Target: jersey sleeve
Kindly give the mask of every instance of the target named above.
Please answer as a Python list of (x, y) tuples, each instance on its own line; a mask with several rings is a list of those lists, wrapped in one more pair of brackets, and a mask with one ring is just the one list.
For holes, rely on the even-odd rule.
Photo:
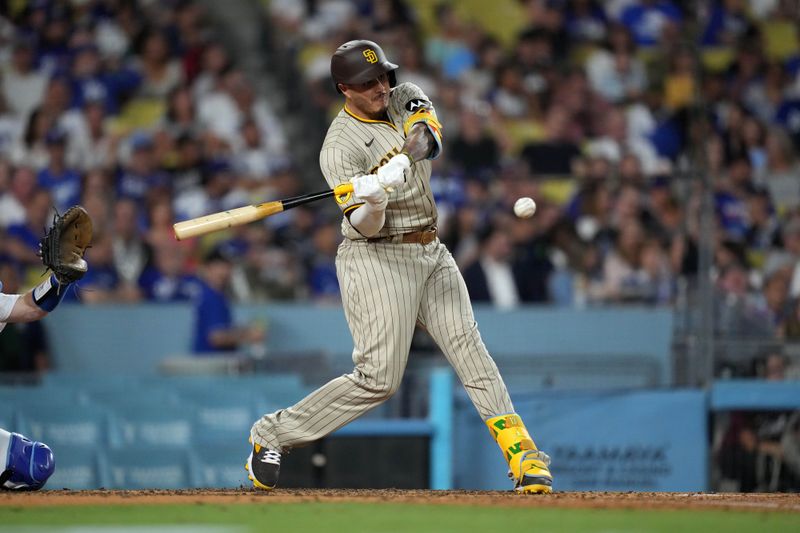
[(14, 306), (19, 296), (18, 294), (11, 295), (2, 293), (0, 293), (0, 322), (6, 322), (10, 316)]
[(435, 145), (427, 159), (435, 159), (440, 155), (442, 148), (442, 126), (437, 117), (433, 104), (419, 87), (411, 83), (402, 83), (393, 89), (391, 99), (392, 116), (396, 117), (396, 124), (402, 127), (406, 135), (412, 126), (418, 123), (424, 123), (435, 141)]
[[(326, 143), (320, 154), (320, 168), (325, 179), (330, 188), (350, 182), (351, 178), (368, 174), (367, 161), (350, 151), (334, 145)], [(363, 204), (363, 202), (355, 198), (351, 192), (346, 195), (334, 198), (345, 215), (349, 215), (354, 209)]]

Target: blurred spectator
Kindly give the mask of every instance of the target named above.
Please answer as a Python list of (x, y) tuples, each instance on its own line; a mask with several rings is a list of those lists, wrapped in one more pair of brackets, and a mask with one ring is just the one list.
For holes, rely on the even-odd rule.
[(701, 42), (703, 46), (734, 46), (748, 31), (752, 31), (753, 27), (749, 19), (747, 2), (743, 0), (714, 0), (702, 35)]
[(764, 177), (764, 183), (769, 193), (772, 204), (782, 214), (800, 207), (800, 162), (792, 145), (791, 140), (785, 132), (779, 129), (771, 129), (767, 134), (765, 143), (766, 155), (766, 163)]
[(155, 158), (153, 137), (148, 133), (140, 132), (130, 138), (130, 154), (129, 161), (119, 169), (117, 179), (117, 189), (119, 197), (129, 198), (137, 202), (140, 208), (144, 207), (146, 201), (151, 201), (160, 195), (169, 194), (169, 180), (166, 174), (159, 170)]
[(780, 332), (780, 328), (785, 322), (789, 316), (790, 308), (789, 310), (790, 298), (788, 293), (789, 283), (789, 271), (784, 269), (777, 271), (771, 275), (764, 281), (762, 290), (764, 311), (776, 332)]
[(521, 155), (528, 164), (532, 173), (539, 175), (567, 175), (571, 172), (574, 160), (580, 156), (579, 146), (568, 138), (568, 127), (570, 116), (565, 108), (557, 106), (552, 106), (545, 117), (544, 130), (544, 138), (540, 141), (529, 144), (524, 147)]
[(477, 260), (463, 270), (463, 274), (472, 302), (490, 303), (500, 309), (509, 309), (517, 306), (522, 302), (519, 288), (521, 272), (515, 268), (512, 259), (513, 249), (507, 232), (498, 228), (487, 228), (481, 237), (480, 246), (480, 254)]
[(671, 0), (637, 0), (626, 7), (621, 13), (620, 20), (624, 25), (628, 27), (637, 43), (642, 46), (655, 46), (676, 35), (679, 30), (678, 26), (682, 20), (682, 15), (679, 8)]
[(339, 224), (324, 223), (316, 229), (313, 236), (314, 254), (310, 259), (308, 267), (308, 283), (310, 290), (310, 297), (319, 302), (338, 302), (340, 298), (340, 291), (335, 264), (335, 259), (340, 237)]
[(192, 84), (192, 96), (197, 100), (212, 91), (218, 86), (225, 71), (230, 69), (232, 62), (230, 57), (224, 46), (218, 42), (209, 42), (203, 51), (200, 65), (200, 69)]
[(141, 38), (141, 58), (138, 66), (142, 79), (137, 91), (138, 96), (148, 98), (164, 98), (183, 81), (183, 70), (179, 62), (173, 58), (169, 42), (165, 34), (157, 29), (153, 29), (146, 32)]
[(141, 80), (140, 75), (131, 69), (121, 66), (117, 68), (106, 69), (102, 59), (100, 51), (94, 43), (87, 43), (76, 48), (73, 52), (72, 66), (70, 71), (71, 107), (79, 108), (91, 101), (101, 106), (103, 112), (115, 115), (119, 112), (125, 99), (138, 87)]
[(608, 40), (604, 47), (593, 52), (586, 61), (586, 72), (593, 90), (612, 103), (618, 103), (636, 98), (644, 92), (648, 80), (644, 63), (637, 58), (635, 45), (628, 30), (623, 25), (612, 25), (609, 31)]
[[(16, 225), (23, 224), (26, 216), (26, 207), (31, 201), (36, 190), (37, 183), (36, 176), (30, 168), (23, 166), (14, 169), (4, 193), (0, 197), (0, 228)], [(10, 167), (5, 169), (10, 172)], [(8, 176), (4, 179), (8, 180)]]
[(66, 152), (67, 134), (62, 130), (56, 128), (49, 131), (45, 138), (48, 156), (47, 166), (39, 171), (37, 178), (38, 185), (51, 193), (57, 212), (64, 212), (71, 206), (79, 203), (81, 194), (81, 178), (77, 171), (67, 166)]
[(229, 259), (215, 249), (205, 257), (200, 272), (200, 279), (195, 300), (195, 317), (193, 351), (200, 355), (211, 355), (217, 353), (229, 353), (245, 347), (250, 344), (263, 342), (265, 334), (263, 327), (256, 325), (238, 327), (234, 325), (229, 302), (225, 292), (230, 281), (232, 265)]
[(161, 128), (167, 131), (173, 138), (180, 139), (192, 139), (202, 131), (198, 120), (195, 102), (192, 92), (188, 86), (183, 85), (172, 89), (167, 97), (165, 113), (161, 121)]
[(606, 116), (603, 124), (601, 134), (589, 141), (584, 150), (592, 157), (604, 157), (613, 163), (618, 163), (627, 152), (636, 156), (640, 161), (645, 174), (650, 175), (663, 171), (665, 164), (659, 156), (649, 139), (629, 133), (628, 118), (624, 110), (618, 106), (610, 110)]
[(473, 67), (476, 62), (476, 58), (473, 52), (468, 46), (465, 31), (465, 26), (459, 18), (452, 4), (441, 1), (435, 8), (435, 19), (438, 30), (426, 43), (425, 54), (426, 62), (440, 69), (444, 77), (450, 79), (458, 79), (462, 73)]
[(497, 142), (488, 129), (488, 117), (479, 115), (476, 111), (464, 110), (461, 115), (460, 128), (456, 137), (451, 140), (448, 149), (450, 157), (465, 175), (476, 177), (484, 176), (498, 167), (500, 160), (500, 150)]
[(139, 232), (140, 212), (136, 202), (129, 198), (122, 198), (116, 204), (114, 211), (112, 241), (113, 258), (114, 268), (124, 283), (131, 285), (135, 284), (145, 266), (150, 261), (150, 251)]
[(269, 178), (279, 169), (286, 164), (285, 157), (270, 152), (262, 141), (262, 132), (254, 120), (246, 119), (241, 126), (241, 145), (236, 151), (233, 164), (235, 169), (243, 178), (242, 182), (246, 188), (260, 194), (267, 192)]
[(613, 247), (605, 257), (603, 263), (603, 286), (600, 288), (601, 292), (595, 296), (605, 301), (614, 301), (618, 302), (631, 301), (640, 301), (646, 298), (647, 282), (643, 275), (642, 266), (642, 260), (645, 238), (642, 226), (635, 220), (629, 220), (618, 228), (618, 234)]
[(119, 136), (111, 134), (108, 117), (102, 100), (95, 96), (87, 96), (82, 107), (82, 113), (76, 122), (73, 131), (74, 137), (70, 144), (70, 155), (69, 160), (74, 163), (77, 168), (85, 172), (100, 167), (109, 170), (113, 165), (118, 148)]
[(237, 182), (228, 161), (220, 159), (206, 162), (203, 174), (203, 183), (201, 187), (193, 187), (176, 196), (174, 202), (174, 209), (178, 220), (194, 218), (208, 214), (242, 206), (248, 204), (246, 194), (242, 189), (237, 187)]
[(68, 294), (67, 299), (71, 300), (76, 298), (84, 303), (91, 304), (107, 303), (121, 300), (125, 297), (130, 300), (137, 299), (136, 295), (125, 292), (114, 264), (112, 240), (107, 232), (93, 235), (92, 245), (86, 252), (86, 260), (90, 266), (89, 270), (78, 284), (75, 297)]
[[(397, 74), (398, 78), (398, 83), (410, 82), (416, 85), (433, 101), (437, 101), (438, 92), (435, 78), (430, 73), (430, 69), (424, 62), (424, 53), (416, 43), (412, 42), (404, 46), (399, 51), (400, 56), (398, 64), (403, 66)], [(470, 77), (474, 72), (470, 71)]]
[(183, 272), (185, 261), (184, 250), (174, 245), (161, 244), (154, 247), (153, 259), (150, 265), (143, 270), (138, 280), (138, 285), (145, 300), (159, 303), (183, 301), (189, 301), (196, 297), (198, 290), (197, 286), (198, 282), (196, 277)]
[(240, 126), (246, 118), (251, 118), (256, 124), (269, 150), (281, 153), (285, 148), (285, 141), (283, 129), (266, 99), (257, 97), (252, 84), (240, 70), (229, 70), (224, 76), (219, 90), (211, 91), (199, 99), (198, 113), (201, 124), (212, 132), (230, 148), (238, 142)]
[(565, 16), (565, 26), (568, 34), (571, 39), (577, 42), (585, 42), (594, 43), (602, 41), (606, 35), (608, 23), (606, 15), (601, 5), (601, 2), (594, 0), (570, 0), (567, 4), (567, 10)]
[(29, 116), (22, 136), (15, 142), (11, 152), (11, 160), (16, 165), (22, 165), (29, 166), (37, 171), (45, 166), (47, 162), (47, 155), (45, 143), (45, 138), (48, 132), (53, 128), (55, 118), (40, 108), (36, 108)]
[(47, 76), (35, 69), (34, 58), (35, 49), (32, 42), (27, 38), (19, 37), (14, 44), (10, 62), (2, 67), (2, 95), (10, 111), (25, 120), (42, 100), (47, 83)]
[(51, 197), (48, 191), (41, 189), (36, 189), (26, 206), (26, 215), (24, 223), (15, 224), (8, 227), (6, 234), (5, 250), (8, 255), (23, 271), (23, 286), (27, 286), (37, 271), (41, 274), (41, 262), (38, 256), (39, 242), (45, 229), (51, 225)]
[(183, 134), (176, 138), (175, 147), (175, 157), (174, 164), (170, 170), (171, 174), (170, 182), (172, 186), (173, 196), (177, 197), (185, 193), (202, 185), (202, 169), (204, 165), (202, 146), (196, 138), (188, 134)]

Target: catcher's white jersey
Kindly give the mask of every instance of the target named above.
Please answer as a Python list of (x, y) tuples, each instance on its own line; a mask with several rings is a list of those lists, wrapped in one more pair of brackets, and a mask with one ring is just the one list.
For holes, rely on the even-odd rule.
[[(399, 153), (405, 141), (403, 127), (408, 117), (422, 106), (427, 107), (435, 117), (435, 111), (425, 95), (417, 86), (410, 83), (404, 83), (391, 90), (388, 111), (389, 122), (362, 118), (353, 113), (345, 106), (331, 124), (321, 150), (320, 165), (323, 174), (330, 188), (349, 181), (353, 177), (376, 173), (377, 169)], [(406, 185), (389, 193), (385, 225), (375, 237), (382, 237), (435, 227), (437, 220), (437, 212), (430, 186), (431, 162), (424, 160), (415, 163), (406, 174)], [(350, 239), (364, 239), (345, 217), (342, 224), (343, 235)], [(364, 202), (352, 196), (340, 205), (345, 214)]]
[[(6, 325), (6, 321), (9, 317), (14, 306), (16, 302), (20, 295), (11, 295), (0, 293), (0, 331), (2, 331)], [(2, 283), (0, 283), (0, 291), (2, 288)]]

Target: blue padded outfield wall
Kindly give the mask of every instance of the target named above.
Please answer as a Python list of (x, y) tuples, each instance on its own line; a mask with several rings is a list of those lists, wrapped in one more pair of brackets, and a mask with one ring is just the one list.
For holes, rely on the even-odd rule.
[[(631, 391), (610, 393), (558, 392), (527, 394), (512, 394), (517, 411), (523, 418), (537, 445), (552, 457), (552, 471), (559, 491), (702, 491), (707, 489), (707, 431), (706, 392), (690, 390), (668, 391)], [(464, 394), (458, 398), (454, 426), (457, 451), (455, 464), (471, 466), (454, 469), (454, 486), (466, 489), (509, 489), (505, 463), (497, 446)]]

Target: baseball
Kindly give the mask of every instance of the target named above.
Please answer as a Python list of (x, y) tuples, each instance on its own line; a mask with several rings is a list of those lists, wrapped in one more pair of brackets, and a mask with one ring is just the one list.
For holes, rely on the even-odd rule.
[(529, 218), (533, 216), (536, 211), (536, 204), (532, 198), (528, 197), (520, 197), (515, 203), (513, 209), (516, 216), (520, 218)]

